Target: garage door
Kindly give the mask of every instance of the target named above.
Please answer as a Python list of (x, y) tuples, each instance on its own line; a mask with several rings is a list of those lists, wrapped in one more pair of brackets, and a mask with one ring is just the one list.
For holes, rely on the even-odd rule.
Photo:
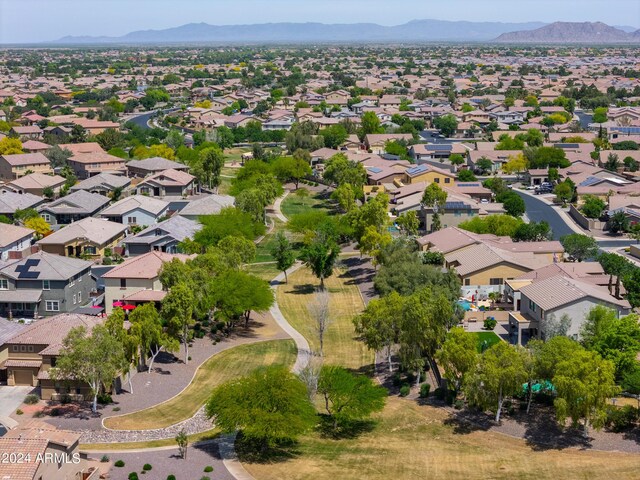
[(16, 386), (28, 386), (32, 385), (32, 379), (33, 375), (31, 370), (13, 370), (14, 380)]

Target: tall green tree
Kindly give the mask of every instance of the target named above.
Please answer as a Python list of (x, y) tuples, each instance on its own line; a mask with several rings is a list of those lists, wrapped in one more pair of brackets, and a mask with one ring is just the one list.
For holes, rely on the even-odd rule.
[(433, 209), (431, 231), (435, 231), (439, 230), (441, 226), (440, 219), (440, 212), (445, 206), (447, 197), (447, 193), (436, 183), (431, 183), (426, 188), (423, 194), (421, 202), (424, 206)]
[(485, 408), (495, 409), (495, 421), (499, 422), (505, 400), (519, 391), (527, 378), (524, 355), (518, 348), (503, 342), (498, 342), (489, 348), (480, 356), (480, 360), (474, 369), (467, 375), (463, 388), (470, 404)]
[(339, 366), (325, 366), (321, 370), (317, 390), (319, 394), (323, 397), (326, 411), (333, 421), (333, 427), (336, 431), (340, 425), (344, 425), (351, 421), (365, 419), (372, 413), (383, 410), (388, 393), (386, 389), (374, 383), (371, 378), (364, 375), (357, 375)]
[(577, 234), (569, 234), (560, 238), (560, 241), (565, 251), (573, 261), (581, 262), (589, 258), (596, 257), (598, 250), (598, 246), (596, 240), (591, 236), (575, 233)]
[(300, 258), (304, 263), (320, 281), (320, 289), (324, 289), (324, 280), (333, 274), (335, 263), (339, 254), (340, 249), (336, 242), (332, 239), (321, 236), (317, 236), (310, 244), (305, 246), (301, 251)]
[(436, 355), (439, 363), (444, 368), (444, 376), (453, 386), (454, 390), (459, 390), (461, 387), (466, 374), (474, 368), (478, 362), (478, 356), (475, 339), (473, 335), (469, 335), (462, 327), (453, 327), (447, 334), (444, 342)]
[(131, 332), (124, 328), (125, 314), (121, 308), (116, 308), (105, 322), (105, 326), (110, 334), (122, 345), (122, 351), (123, 355), (121, 359), (120, 373), (127, 376), (129, 385), (129, 393), (134, 393), (132, 381), (131, 368), (136, 368), (140, 361), (140, 339)]
[(140, 358), (143, 359), (149, 354), (150, 360), (148, 367), (148, 372), (151, 373), (154, 361), (159, 353), (163, 350), (171, 352), (176, 351), (179, 347), (179, 342), (166, 332), (159, 315), (153, 303), (150, 303), (139, 306), (129, 314), (129, 319), (131, 323), (131, 334), (138, 337), (141, 351)]
[(169, 292), (162, 301), (161, 316), (167, 324), (167, 332), (182, 343), (184, 348), (184, 363), (188, 365), (189, 357), (189, 342), (191, 338), (191, 327), (195, 322), (193, 318), (194, 295), (192, 289), (185, 282), (179, 282), (171, 288)]
[(296, 255), (290, 242), (284, 233), (281, 231), (276, 234), (274, 244), (271, 250), (271, 253), (275, 260), (278, 269), (284, 273), (285, 277), (285, 282), (288, 283), (287, 270), (293, 266), (296, 259)]
[(240, 430), (245, 438), (258, 443), (262, 449), (269, 449), (282, 442), (294, 440), (300, 435), (311, 429), (317, 422), (316, 412), (308, 397), (304, 383), (283, 366), (273, 366), (259, 369), (244, 377), (227, 382), (214, 389), (206, 405), (206, 413), (222, 431), (231, 433)]
[(207, 183), (210, 188), (213, 188), (216, 194), (220, 183), (220, 177), (222, 169), (224, 165), (224, 152), (218, 147), (209, 147), (211, 148), (206, 148), (200, 151), (199, 156)]
[(96, 325), (90, 333), (85, 327), (78, 327), (71, 330), (62, 342), (62, 349), (55, 366), (51, 371), (51, 375), (55, 380), (64, 381), (72, 379), (89, 384), (93, 396), (92, 411), (97, 414), (97, 398), (104, 386), (109, 388), (117, 375), (121, 370), (123, 354), (123, 348), (118, 339), (111, 335), (104, 325)]

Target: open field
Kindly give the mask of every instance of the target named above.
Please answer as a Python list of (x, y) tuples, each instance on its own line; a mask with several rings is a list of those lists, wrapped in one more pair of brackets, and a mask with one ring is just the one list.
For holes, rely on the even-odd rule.
[(496, 433), (479, 431), (456, 433), (456, 426), (446, 423), (448, 414), (443, 410), (427, 406), (420, 406), (408, 400), (390, 397), (384, 411), (374, 417), (380, 421), (374, 429), (354, 439), (332, 440), (314, 433), (302, 438), (293, 457), (285, 461), (270, 463), (242, 463), (257, 480), (302, 479), (324, 480), (347, 479), (386, 480), (390, 479), (471, 480), (499, 479), (510, 480), (556, 480), (637, 479), (640, 466), (640, 455), (594, 451), (533, 449), (522, 440)]
[(243, 376), (261, 366), (277, 364), (282, 365), (293, 365), (296, 354), (295, 343), (291, 340), (277, 340), (241, 345), (224, 351), (210, 358), (199, 367), (192, 382), (179, 395), (165, 402), (150, 408), (129, 414), (105, 419), (104, 423), (106, 427), (119, 430), (136, 430), (164, 428), (189, 418), (194, 415), (206, 401), (212, 389), (226, 381)]
[[(375, 355), (365, 347), (363, 343), (356, 340), (352, 320), (364, 307), (357, 286), (346, 284), (352, 279), (348, 275), (336, 269), (334, 275), (325, 280), (325, 284), (330, 293), (330, 314), (332, 320), (325, 335), (324, 346), (324, 359), (326, 363), (340, 365), (354, 369), (372, 365)], [(306, 268), (302, 268), (289, 276), (289, 283), (281, 285), (277, 290), (277, 300), (283, 314), (290, 324), (304, 336), (308, 339), (312, 349), (319, 350), (319, 343), (308, 307), (313, 300), (315, 290), (319, 283), (318, 279)]]
[(261, 264), (250, 264), (244, 267), (246, 272), (258, 276), (264, 280), (269, 281), (273, 280), (277, 275), (281, 273), (277, 268), (275, 262), (271, 263)]
[[(293, 215), (301, 213), (305, 213), (314, 210), (319, 210), (329, 212), (331, 208), (327, 200), (320, 194), (310, 192), (309, 196), (304, 197), (299, 195), (294, 191), (285, 198), (282, 203), (281, 206), (282, 213), (289, 218)], [(304, 188), (304, 185), (299, 188)]]
[(486, 349), (502, 340), (493, 332), (467, 332), (468, 335), (473, 335), (476, 339), (476, 348), (480, 354), (483, 350), (483, 345), (486, 341), (485, 348)]

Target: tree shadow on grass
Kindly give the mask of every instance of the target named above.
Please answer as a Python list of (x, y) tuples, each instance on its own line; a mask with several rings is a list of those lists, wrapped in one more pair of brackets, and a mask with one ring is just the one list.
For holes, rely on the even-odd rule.
[(290, 293), (298, 295), (307, 295), (311, 294), (315, 292), (317, 288), (316, 285), (310, 284), (304, 284), (300, 285), (292, 285), (294, 286), (285, 293)]
[(526, 428), (524, 436), (526, 442), (532, 449), (537, 451), (556, 450), (568, 448), (576, 448), (587, 449), (591, 448), (592, 438), (584, 432), (583, 428), (562, 427), (556, 420), (552, 412), (548, 410), (538, 410), (528, 415), (524, 414), (515, 420), (519, 423), (524, 424)]
[(342, 421), (335, 429), (333, 418), (325, 414), (320, 414), (320, 421), (317, 428), (322, 437), (336, 440), (345, 439), (353, 439), (358, 437), (363, 434), (373, 431), (377, 425), (377, 422), (371, 419)]
[(453, 433), (455, 434), (466, 435), (478, 431), (487, 431), (497, 424), (495, 422), (490, 416), (483, 412), (474, 410), (464, 409), (452, 412), (448, 418), (443, 421), (445, 425), (453, 427)]
[(277, 442), (275, 445), (266, 445), (262, 440), (246, 437), (240, 432), (237, 437), (235, 443), (235, 448), (238, 458), (241, 462), (267, 464), (283, 462), (298, 457), (300, 453), (297, 442), (293, 440)]

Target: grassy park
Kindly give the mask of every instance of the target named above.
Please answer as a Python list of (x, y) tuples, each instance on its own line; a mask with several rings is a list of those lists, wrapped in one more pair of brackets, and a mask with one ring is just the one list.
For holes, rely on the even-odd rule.
[(281, 209), (284, 215), (289, 218), (295, 214), (306, 213), (310, 211), (317, 211), (317, 210), (329, 212), (330, 210), (330, 206), (326, 198), (320, 193), (308, 192), (308, 196), (299, 192), (305, 187), (301, 186), (299, 191), (294, 191), (284, 199), (281, 205)]
[[(325, 284), (330, 294), (330, 301), (329, 305), (331, 322), (325, 335), (324, 348), (324, 359), (326, 363), (344, 366), (348, 368), (357, 369), (372, 365), (375, 355), (365, 347), (363, 343), (356, 340), (352, 320), (364, 307), (360, 294), (356, 285), (346, 284), (351, 279), (344, 272), (337, 270), (333, 276), (325, 280)], [(319, 344), (308, 305), (313, 302), (314, 292), (319, 283), (317, 279), (308, 268), (301, 268), (289, 276), (289, 283), (280, 286), (277, 291), (277, 300), (283, 314), (290, 324), (308, 339), (312, 349), (319, 350)]]
[(104, 425), (108, 428), (119, 430), (136, 430), (164, 428), (189, 418), (194, 415), (205, 402), (213, 388), (231, 379), (241, 377), (259, 367), (270, 365), (293, 365), (296, 353), (294, 342), (290, 340), (277, 340), (241, 345), (224, 351), (211, 357), (199, 367), (192, 381), (180, 394), (165, 402), (143, 410), (125, 415), (108, 418), (104, 420)]

